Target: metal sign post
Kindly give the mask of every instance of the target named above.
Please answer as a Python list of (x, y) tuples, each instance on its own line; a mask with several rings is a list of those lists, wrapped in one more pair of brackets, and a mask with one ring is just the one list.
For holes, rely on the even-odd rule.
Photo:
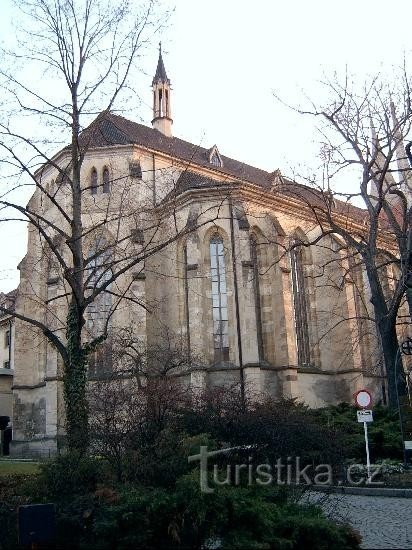
[(358, 422), (363, 423), (364, 429), (365, 444), (366, 452), (366, 463), (367, 467), (368, 481), (370, 481), (371, 477), (370, 452), (369, 451), (368, 433), (367, 424), (373, 421), (373, 416), (371, 410), (357, 410), (357, 416)]
[(367, 423), (363, 421), (364, 429), (365, 443), (366, 451), (367, 471), (368, 478), (368, 482), (370, 482), (371, 478), (370, 464), (370, 460), (369, 447), (368, 438)]
[(367, 425), (369, 422), (373, 422), (373, 417), (372, 410), (367, 410), (367, 407), (371, 406), (372, 401), (372, 397), (369, 391), (363, 389), (359, 391), (355, 394), (355, 404), (360, 410), (357, 411), (357, 419), (359, 423), (363, 423), (364, 428), (364, 432), (366, 453), (366, 464), (367, 468), (368, 482), (372, 481), (371, 480), (371, 471), (370, 458), (368, 436), (368, 432)]

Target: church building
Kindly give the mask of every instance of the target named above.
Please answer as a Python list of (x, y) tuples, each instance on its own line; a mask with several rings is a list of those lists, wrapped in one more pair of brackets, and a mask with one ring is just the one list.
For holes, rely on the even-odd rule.
[[(89, 309), (85, 331), (96, 334), (118, 295), (124, 297), (109, 320), (113, 330), (133, 326), (140, 340), (149, 347), (167, 333), (183, 341), (191, 363), (177, 374), (183, 383), (201, 389), (238, 383), (274, 400), (290, 397), (314, 407), (351, 400), (354, 392), (365, 386), (381, 399), (382, 368), (373, 326), (360, 318), (369, 304), (368, 286), (361, 268), (352, 268), (338, 241), (329, 236), (309, 246), (321, 233), (306, 202), (317, 195), (309, 188), (286, 179), (277, 168), (270, 173), (226, 156), (215, 143), (207, 149), (173, 136), (172, 88), (160, 50), (157, 68), (152, 83), (153, 117), (151, 128), (110, 112), (102, 113), (81, 135), (88, 145), (82, 168), (84, 227), (100, 226), (100, 245), (116, 238), (125, 250), (141, 251), (161, 241), (166, 242), (174, 224), (185, 230), (181, 239), (174, 239), (120, 277), (111, 292), (103, 293)], [(64, 434), (64, 408), (61, 358), (39, 330), (16, 318), (14, 329), (13, 432), (12, 452), (17, 455), (39, 454), (45, 456), (56, 452), (59, 436)], [(15, 302), (16, 312), (46, 320), (51, 329), (63, 333), (67, 307), (64, 278), (35, 228), (29, 227), (27, 254), (20, 264), (20, 283)], [(53, 165), (46, 165), (36, 174), (51, 193), (70, 208), (63, 181)], [(335, 214), (355, 228), (363, 225), (363, 210), (334, 200)], [(30, 200), (31, 208), (60, 224), (59, 211), (37, 189)], [(111, 362), (101, 355), (90, 362), (90, 377), (98, 376), (101, 364)], [(66, 147), (53, 158), (53, 163), (69, 167), (70, 153)], [(160, 232), (152, 229), (167, 210), (169, 219)], [(97, 242), (87, 236), (88, 255), (92, 258)]]

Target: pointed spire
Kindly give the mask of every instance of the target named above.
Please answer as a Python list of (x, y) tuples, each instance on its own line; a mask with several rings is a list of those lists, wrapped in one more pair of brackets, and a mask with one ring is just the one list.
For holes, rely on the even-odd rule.
[(393, 127), (393, 137), (395, 142), (395, 146), (397, 162), (399, 171), (403, 179), (409, 175), (410, 169), (409, 163), (407, 157), (404, 144), (404, 137), (401, 130), (400, 124), (397, 117), (396, 112), (395, 106), (393, 101), (390, 101), (390, 108), (391, 112)]
[(408, 202), (411, 202), (412, 178), (411, 169), (405, 147), (404, 138), (402, 133), (402, 129), (396, 114), (396, 110), (394, 102), (391, 99), (390, 105), (393, 127), (393, 137), (395, 144), (396, 158), (399, 176), (400, 189), (405, 193), (408, 198)]
[(159, 55), (157, 67), (155, 75), (153, 79), (152, 84), (153, 85), (157, 82), (167, 83), (170, 84), (170, 81), (167, 76), (162, 56), (162, 51), (161, 42), (159, 42)]
[(152, 124), (153, 128), (158, 130), (165, 135), (170, 137), (172, 134), (172, 125), (173, 121), (171, 117), (171, 83), (167, 76), (162, 56), (161, 41), (159, 44), (159, 57), (156, 72), (152, 82), (153, 96), (153, 115)]
[(372, 156), (376, 155), (377, 156), (378, 155), (380, 151), (380, 147), (379, 138), (376, 131), (371, 112), (369, 111), (369, 117), (371, 136), (371, 141), (372, 145), (371, 150), (371, 154)]
[(394, 195), (390, 195), (390, 190), (394, 188), (396, 185), (394, 178), (390, 170), (385, 170), (384, 181), (382, 181), (382, 172), (385, 168), (387, 160), (385, 153), (381, 144), (379, 136), (374, 124), (372, 114), (369, 110), (370, 129), (372, 146), (371, 149), (371, 160), (373, 160), (373, 164), (371, 167), (374, 173), (371, 182), (370, 191), (371, 197), (376, 199), (382, 195), (388, 202), (392, 202)]

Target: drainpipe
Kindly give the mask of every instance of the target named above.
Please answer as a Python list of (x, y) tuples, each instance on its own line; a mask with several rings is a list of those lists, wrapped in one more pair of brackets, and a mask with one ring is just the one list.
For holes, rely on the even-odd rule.
[(184, 249), (184, 275), (185, 297), (185, 310), (187, 337), (187, 348), (188, 362), (190, 368), (191, 366), (191, 349), (190, 328), (190, 324), (189, 301), (188, 277), (187, 258), (187, 247), (185, 244)]
[(231, 246), (232, 260), (234, 284), (235, 311), (236, 317), (237, 333), (239, 364), (241, 388), (241, 395), (242, 405), (245, 406), (245, 386), (244, 379), (243, 360), (242, 345), (241, 330), (240, 317), (239, 298), (238, 289), (237, 270), (236, 259), (235, 240), (233, 216), (233, 208), (232, 199), (229, 197), (230, 226), (231, 238)]
[(155, 171), (155, 155), (153, 152), (152, 157), (152, 165), (153, 183), (153, 187), (152, 191), (153, 195), (153, 205), (155, 208), (156, 204), (156, 190)]
[[(13, 320), (9, 319), (9, 367), (11, 370), (12, 366), (11, 360), (12, 356), (12, 352), (11, 354), (12, 346), (12, 325), (13, 327), (12, 321)], [(14, 365), (13, 366), (14, 368)]]

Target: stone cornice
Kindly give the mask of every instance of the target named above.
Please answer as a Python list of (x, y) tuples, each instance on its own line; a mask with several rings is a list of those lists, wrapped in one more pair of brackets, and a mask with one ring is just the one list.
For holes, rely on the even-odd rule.
[(46, 387), (46, 382), (42, 382), (35, 384), (31, 385), (27, 384), (15, 384), (12, 386), (12, 390), (28, 390), (37, 389), (41, 388)]
[[(318, 224), (310, 207), (306, 201), (284, 195), (280, 192), (276, 193), (264, 190), (258, 186), (251, 184), (241, 186), (240, 191), (243, 198), (261, 206), (266, 209), (270, 208), (275, 213), (276, 211), (291, 215), (312, 223)], [(337, 225), (345, 226), (345, 229), (350, 232), (356, 231), (360, 233), (365, 231), (365, 226), (356, 220), (348, 214), (344, 214), (337, 212), (333, 212), (332, 215), (335, 220)], [(391, 236), (388, 231), (386, 236), (382, 230), (379, 240), (388, 244), (392, 242)], [(319, 207), (318, 212), (319, 218), (323, 218), (326, 227), (327, 225), (327, 219)]]
[[(157, 206), (158, 209), (163, 208), (172, 203), (174, 207), (184, 205), (191, 196), (213, 200), (217, 198), (216, 194), (225, 190), (240, 190), (240, 197), (274, 213), (279, 212), (319, 225), (309, 205), (303, 200), (285, 195), (281, 191), (275, 192), (264, 188), (248, 180), (223, 173), (212, 166), (204, 166), (191, 161), (187, 161), (149, 147), (139, 144), (129, 144), (89, 148), (86, 154), (103, 158), (109, 154), (116, 154), (129, 152), (133, 157), (137, 151), (152, 155), (169, 163), (171, 168), (184, 171), (189, 169), (219, 182), (216, 188), (188, 189), (166, 203)], [(336, 224), (341, 226), (351, 233), (365, 233), (365, 226), (348, 214), (333, 212), (332, 215), (336, 221)], [(393, 245), (393, 236), (388, 232), (381, 230), (377, 240), (383, 248), (396, 251), (396, 246)], [(70, 150), (63, 149), (50, 159), (55, 162), (70, 155)], [(318, 216), (324, 219), (326, 228), (328, 226), (326, 218), (319, 207)], [(47, 164), (35, 171), (35, 175), (40, 174), (47, 166)], [(51, 166), (51, 170), (55, 169)]]

